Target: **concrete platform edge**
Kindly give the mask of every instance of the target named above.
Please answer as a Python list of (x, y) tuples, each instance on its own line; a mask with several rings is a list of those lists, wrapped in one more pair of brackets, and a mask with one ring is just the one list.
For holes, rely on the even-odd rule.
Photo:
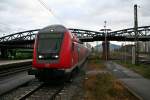
[(129, 88), (127, 84), (123, 82), (124, 81), (119, 79), (125, 88), (133, 95), (140, 100), (145, 100), (140, 96), (136, 93), (136, 92)]

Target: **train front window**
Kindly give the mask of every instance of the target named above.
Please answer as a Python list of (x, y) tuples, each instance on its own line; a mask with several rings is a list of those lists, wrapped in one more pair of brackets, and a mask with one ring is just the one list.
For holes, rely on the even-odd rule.
[(62, 37), (63, 34), (59, 33), (48, 33), (50, 34), (46, 33), (44, 34), (43, 32), (43, 34), (39, 34), (38, 39), (38, 52), (41, 53), (59, 53), (61, 45), (63, 35)]

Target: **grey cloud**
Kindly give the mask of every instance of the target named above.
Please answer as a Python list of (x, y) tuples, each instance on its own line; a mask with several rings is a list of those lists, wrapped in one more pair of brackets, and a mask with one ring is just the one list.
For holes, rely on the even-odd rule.
[[(133, 21), (133, 4), (137, 2), (137, 0), (43, 0), (47, 5), (52, 12), (52, 14), (47, 10), (43, 7), (40, 4), (37, 0), (0, 0), (0, 16), (1, 20), (0, 23), (6, 24), (10, 24), (10, 25), (6, 27), (6, 25), (1, 25), (2, 29), (0, 31), (3, 32), (12, 32), (21, 30), (25, 30), (39, 28), (43, 27), (49, 24), (61, 23), (66, 25), (68, 27), (98, 30), (103, 27), (104, 23), (104, 20), (107, 20), (108, 24), (109, 27), (115, 29), (120, 29), (134, 26), (133, 25), (132, 19)], [(141, 1), (141, 3), (144, 8), (141, 8), (142, 12), (141, 11), (142, 16), (142, 20), (146, 17), (147, 20), (150, 15), (149, 10), (150, 10), (149, 6), (148, 8), (149, 2), (148, 0), (143, 0), (145, 1)], [(143, 21), (143, 22), (142, 26), (145, 22), (146, 25), (149, 22)]]

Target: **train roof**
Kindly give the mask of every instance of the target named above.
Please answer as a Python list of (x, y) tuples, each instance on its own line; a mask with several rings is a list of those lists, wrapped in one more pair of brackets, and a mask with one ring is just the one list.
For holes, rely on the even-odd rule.
[(44, 29), (39, 30), (39, 33), (47, 33), (52, 32), (59, 33), (63, 33), (67, 31), (68, 31), (68, 29), (62, 25), (49, 25), (49, 26), (42, 28)]

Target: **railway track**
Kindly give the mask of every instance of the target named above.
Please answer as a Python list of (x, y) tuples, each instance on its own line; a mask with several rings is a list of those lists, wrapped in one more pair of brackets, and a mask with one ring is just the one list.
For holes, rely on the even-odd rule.
[(30, 85), (28, 88), (29, 89), (25, 91), (20, 95), (13, 98), (16, 100), (55, 100), (55, 98), (63, 88), (65, 86), (63, 85), (55, 87), (57, 86), (50, 86), (52, 85), (49, 86), (48, 84), (40, 83), (35, 83), (37, 84), (33, 84), (35, 85), (31, 87)]
[(32, 81), (34, 82), (31, 82), (26, 86), (21, 87), (7, 94), (1, 96), (0, 99), (1, 100), (70, 100), (71, 98), (75, 93), (78, 87), (76, 87), (78, 86), (72, 83), (65, 83), (60, 85), (56, 85), (46, 84), (42, 82), (40, 82), (36, 80)]
[(4, 77), (5, 76), (12, 75), (10, 74), (18, 73), (24, 71), (25, 71), (31, 68), (31, 65), (27, 65), (29, 66), (25, 66), (15, 67), (11, 68), (0, 71), (0, 78)]
[(84, 77), (84, 73), (82, 72), (83, 73), (78, 72), (81, 73), (74, 76), (72, 81), (68, 83), (68, 82), (59, 83), (57, 80), (56, 84), (58, 85), (55, 85), (55, 83), (52, 84), (40, 82), (36, 79), (33, 79), (31, 80), (27, 83), (17, 87), (15, 89), (11, 90), (4, 94), (0, 95), (0, 100), (70, 100), (75, 93), (77, 93), (78, 88), (82, 86), (79, 86), (79, 85), (81, 81)]
[(72, 82), (66, 82), (60, 83), (56, 82), (57, 84), (56, 86), (55, 83), (52, 83), (52, 84), (40, 82), (36, 79), (34, 79), (28, 83), (21, 86), (0, 96), (0, 100), (70, 100), (72, 97), (77, 91), (79, 87), (80, 82), (83, 78), (83, 76), (82, 76), (78, 75), (80, 76), (75, 77)]
[(30, 96), (35, 92), (39, 90), (43, 85), (45, 83), (37, 83), (36, 85), (35, 83), (33, 87), (33, 85), (29, 87), (28, 88), (28, 89), (24, 91), (21, 95), (14, 97), (15, 100), (24, 100)]

